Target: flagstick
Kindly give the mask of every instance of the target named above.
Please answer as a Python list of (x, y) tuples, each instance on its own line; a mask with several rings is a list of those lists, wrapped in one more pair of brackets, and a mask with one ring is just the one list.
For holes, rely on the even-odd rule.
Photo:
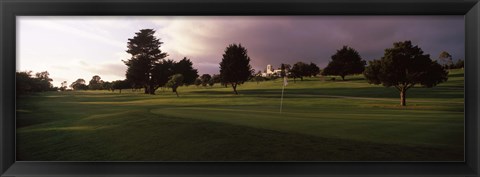
[(283, 85), (282, 89), (281, 102), (280, 109), (280, 113), (282, 113), (283, 101), (283, 97), (285, 85), (285, 83), (281, 84)]
[(282, 113), (283, 99), (283, 95), (285, 86), (283, 85), (281, 99), (280, 112), (281, 113)]

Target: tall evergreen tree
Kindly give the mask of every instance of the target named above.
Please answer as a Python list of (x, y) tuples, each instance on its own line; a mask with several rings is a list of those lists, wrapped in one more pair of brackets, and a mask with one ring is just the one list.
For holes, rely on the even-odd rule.
[[(139, 32), (135, 33), (136, 35), (132, 38), (128, 39), (128, 48), (127, 53), (131, 54), (131, 58), (123, 62), (128, 66), (126, 76), (129, 81), (136, 85), (143, 85), (146, 94), (155, 94), (155, 90), (159, 87), (159, 78), (154, 76), (155, 75), (154, 71), (160, 71), (156, 68), (167, 55), (167, 54), (162, 52), (160, 49), (162, 42), (154, 36), (156, 30), (150, 29), (143, 29)], [(168, 82), (168, 75), (167, 80)]]
[(235, 94), (238, 94), (237, 89), (236, 89), (238, 85), (242, 84), (250, 78), (253, 72), (250, 63), (250, 58), (247, 53), (247, 49), (240, 44), (231, 44), (226, 48), (221, 62), (220, 63), (220, 73), (221, 79), (223, 83), (231, 85)]

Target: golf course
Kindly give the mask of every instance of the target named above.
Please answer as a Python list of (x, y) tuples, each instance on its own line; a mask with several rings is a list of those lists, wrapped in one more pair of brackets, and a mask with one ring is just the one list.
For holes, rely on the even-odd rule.
[(363, 75), (347, 76), (344, 82), (339, 76), (334, 80), (329, 76), (305, 77), (303, 81), (290, 79), (284, 90), (282, 113), (280, 109), (283, 79), (258, 82), (249, 81), (237, 87), (238, 95), (234, 94), (231, 87), (218, 84), (211, 86), (181, 86), (177, 89), (179, 97), (168, 88), (160, 88), (152, 95), (129, 89), (120, 91), (97, 90), (31, 93), (17, 96), (17, 160), (24, 161), (218, 161), (464, 161), (464, 69), (449, 70), (448, 80), (432, 88), (414, 87), (406, 92), (406, 106), (400, 106), (399, 92), (394, 88), (368, 84)]

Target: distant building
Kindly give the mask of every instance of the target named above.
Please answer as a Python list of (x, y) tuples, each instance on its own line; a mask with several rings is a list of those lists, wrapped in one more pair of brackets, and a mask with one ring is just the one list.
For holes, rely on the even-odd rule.
[(281, 69), (273, 69), (272, 65), (268, 64), (266, 70), (266, 72), (262, 73), (261, 77), (262, 76), (263, 77), (274, 76), (272, 75), (280, 76), (281, 72)]

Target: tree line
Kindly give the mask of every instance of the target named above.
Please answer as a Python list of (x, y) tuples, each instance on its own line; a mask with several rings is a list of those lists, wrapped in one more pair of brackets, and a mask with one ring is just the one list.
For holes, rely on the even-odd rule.
[(85, 79), (78, 79), (69, 86), (76, 90), (84, 90), (89, 89), (94, 90), (99, 89), (118, 90), (130, 88), (143, 89), (145, 94), (155, 94), (156, 90), (161, 87), (170, 87), (178, 96), (177, 87), (184, 85), (193, 85), (212, 86), (216, 83), (220, 83), (225, 86), (231, 86), (236, 94), (238, 94), (236, 87), (246, 81), (252, 76), (253, 70), (250, 65), (250, 60), (246, 48), (239, 44), (232, 44), (227, 47), (220, 63), (220, 74), (211, 75), (205, 74), (199, 77), (197, 69), (194, 69), (191, 60), (185, 57), (178, 62), (165, 58), (169, 55), (161, 51), (160, 47), (164, 43), (154, 36), (156, 30), (150, 29), (142, 29), (132, 38), (128, 39), (127, 48), (127, 53), (132, 54), (129, 59), (123, 61), (127, 68), (126, 74), (126, 79), (112, 82), (102, 82), (99, 76), (94, 76), (87, 86)]
[[(78, 79), (69, 86), (76, 90), (99, 90), (106, 89), (110, 90), (135, 89), (143, 89), (145, 94), (154, 94), (159, 87), (169, 87), (178, 96), (177, 88), (183, 85), (210, 86), (219, 83), (226, 87), (231, 86), (234, 93), (238, 94), (237, 87), (249, 80), (258, 82), (265, 79), (257, 76), (262, 72), (255, 74), (250, 64), (251, 60), (245, 47), (240, 44), (231, 44), (226, 47), (219, 65), (220, 73), (214, 75), (204, 74), (199, 77), (197, 69), (193, 68), (193, 64), (191, 60), (185, 57), (178, 62), (165, 58), (169, 55), (159, 49), (163, 43), (155, 35), (155, 29), (142, 29), (132, 38), (128, 39), (127, 52), (132, 56), (123, 62), (127, 67), (125, 80), (119, 80), (110, 82), (102, 81), (99, 75), (93, 76), (88, 85), (84, 79)], [(386, 87), (394, 87), (400, 92), (401, 106), (406, 105), (406, 91), (415, 86), (432, 87), (447, 80), (448, 73), (447, 69), (458, 68), (463, 68), (463, 60), (453, 63), (451, 55), (446, 52), (441, 53), (438, 61), (444, 61), (443, 64), (431, 59), (429, 55), (424, 53), (420, 47), (413, 45), (411, 41), (393, 42), (393, 47), (385, 49), (384, 56), (379, 59), (372, 60), (367, 63), (356, 50), (345, 45), (334, 54), (326, 67), (322, 70), (314, 63), (298, 62), (292, 65), (281, 63), (280, 77), (288, 77), (303, 80), (303, 77), (312, 77), (320, 74), (324, 76), (332, 75), (339, 76), (344, 80), (346, 76), (354, 74), (363, 74), (369, 84), (381, 84)], [(30, 72), (19, 72), (17, 76), (17, 89), (21, 92), (54, 90), (47, 72), (38, 73), (33, 77)], [(65, 81), (60, 89), (66, 89)]]
[(21, 94), (35, 92), (55, 91), (59, 88), (54, 87), (51, 83), (53, 80), (49, 77), (49, 73), (46, 71), (35, 73), (33, 76), (32, 71), (25, 71), (23, 72), (16, 72), (16, 90), (17, 94)]
[[(406, 106), (406, 92), (411, 88), (418, 86), (430, 88), (448, 80), (448, 69), (464, 68), (464, 60), (458, 60), (457, 63), (453, 64), (451, 55), (444, 51), (440, 55), (438, 61), (432, 60), (429, 54), (425, 54), (420, 47), (413, 45), (411, 41), (393, 42), (393, 47), (385, 49), (384, 56), (379, 59), (375, 59), (368, 62), (362, 59), (358, 51), (345, 45), (334, 54), (326, 67), (321, 71), (313, 64), (308, 65), (302, 62), (298, 62), (290, 69), (289, 65), (281, 64), (281, 76), (290, 77), (294, 79), (310, 76), (314, 76), (319, 73), (325, 76), (331, 75), (335, 76), (339, 76), (344, 80), (346, 75), (363, 74), (367, 82), (371, 84), (395, 88), (400, 93), (400, 106)], [(259, 78), (255, 77), (257, 83)]]
[[(119, 90), (121, 94), (121, 89), (128, 89), (133, 88), (128, 81), (124, 80), (118, 80), (110, 82), (101, 80), (101, 77), (97, 75), (94, 75), (87, 85), (86, 81), (82, 78), (80, 78), (70, 84), (70, 87), (75, 90), (108, 90), (114, 92), (115, 90)], [(66, 83), (66, 81), (63, 82)]]
[(144, 88), (144, 94), (155, 94), (155, 91), (160, 87), (166, 86), (168, 82), (172, 86), (172, 91), (176, 92), (176, 87), (183, 85), (188, 85), (193, 84), (198, 76), (198, 71), (192, 67), (192, 62), (188, 59), (186, 57), (178, 62), (171, 60), (164, 60), (169, 55), (161, 51), (160, 48), (163, 43), (154, 36), (156, 30), (150, 29), (142, 29), (132, 38), (128, 39), (128, 48), (127, 53), (131, 54), (131, 58), (123, 62), (128, 67), (126, 73), (126, 80), (136, 87), (140, 87)]
[(220, 63), (220, 73), (215, 80), (211, 80), (212, 77), (208, 75), (203, 75), (199, 79), (197, 70), (192, 67), (192, 63), (189, 59), (185, 58), (177, 63), (172, 60), (164, 59), (169, 55), (159, 50), (163, 43), (154, 35), (156, 30), (150, 29), (142, 29), (132, 38), (128, 39), (128, 48), (127, 53), (131, 54), (131, 58), (123, 62), (127, 65), (126, 80), (135, 86), (142, 87), (145, 94), (154, 94), (158, 88), (167, 86), (172, 88), (172, 91), (178, 95), (177, 88), (182, 85), (200, 84), (205, 85), (207, 84), (212, 85), (217, 81), (221, 82), (224, 85), (231, 85), (235, 94), (238, 94), (236, 87), (249, 79), (253, 71), (250, 65), (250, 59), (247, 54), (247, 50), (240, 44), (232, 44), (227, 47)]
[[(421, 48), (415, 45), (410, 41), (394, 42), (393, 47), (385, 49), (384, 56), (379, 59), (375, 59), (368, 62), (362, 59), (358, 51), (345, 45), (334, 54), (328, 64), (319, 74), (326, 76), (330, 75), (339, 76), (344, 80), (346, 75), (363, 74), (368, 83), (376, 85), (382, 85), (386, 87), (393, 87), (400, 93), (400, 106), (406, 106), (406, 91), (416, 86), (430, 88), (448, 80), (448, 69), (457, 69), (464, 68), (464, 60), (458, 59), (456, 63), (453, 62), (452, 57), (448, 52), (442, 51), (437, 60), (432, 60), (429, 54), (425, 54)], [(311, 75), (308, 73), (309, 67), (304, 63), (296, 63), (290, 71), (291, 75), (286, 75), (293, 78)], [(284, 66), (282, 63), (282, 74), (284, 71)]]

